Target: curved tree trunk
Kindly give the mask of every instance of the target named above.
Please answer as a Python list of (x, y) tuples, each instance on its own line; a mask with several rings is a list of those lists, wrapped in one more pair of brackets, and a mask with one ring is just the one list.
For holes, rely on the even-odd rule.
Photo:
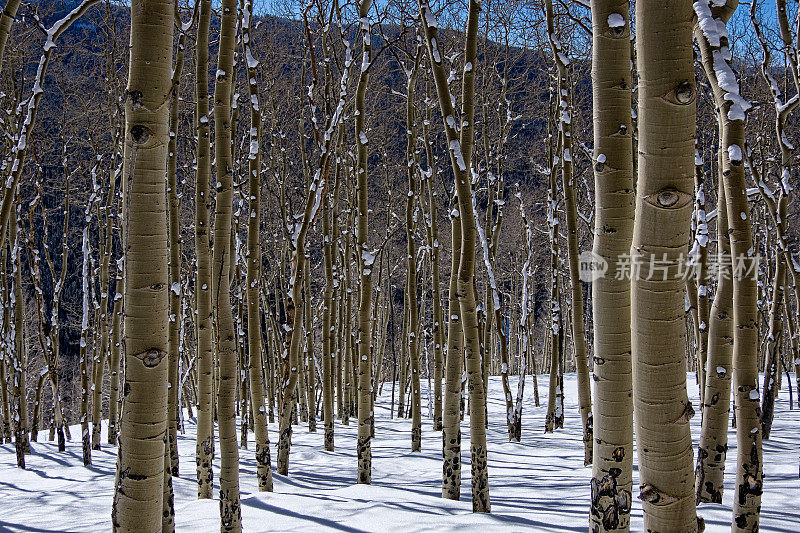
[(471, 169), (470, 165), (473, 145), (474, 91), (475, 66), (477, 59), (477, 34), (480, 3), (476, 0), (470, 0), (467, 24), (462, 95), (461, 132), (457, 128), (458, 122), (450, 95), (438, 35), (438, 23), (426, 0), (419, 0), (425, 38), (445, 129), (452, 169), (454, 173), (459, 215), (461, 223), (461, 245), (456, 289), (460, 310), (458, 319), (461, 323), (464, 337), (466, 368), (469, 386), (472, 488), (473, 512), (490, 512), (486, 436), (486, 392), (483, 385), (481, 362), (480, 340), (475, 289), (475, 218), (472, 203)]
[(758, 369), (758, 294), (757, 275), (743, 161), (745, 110), (751, 106), (739, 96), (739, 85), (730, 63), (722, 49), (729, 46), (727, 33), (718, 29), (709, 34), (705, 33), (709, 23), (723, 29), (737, 7), (738, 2), (712, 9), (708, 0), (694, 4), (700, 30), (697, 34), (704, 69), (711, 85), (721, 127), (720, 145), (722, 154), (721, 167), (727, 211), (733, 268), (733, 364), (737, 437), (737, 466), (732, 527), (733, 531), (756, 531), (758, 527), (763, 478), (762, 437), (759, 416)]
[[(723, 478), (728, 442), (728, 419), (730, 408), (732, 369), (733, 331), (733, 291), (732, 272), (722, 267), (718, 274), (717, 290), (711, 307), (707, 355), (707, 373), (702, 405), (702, 426), (697, 458), (696, 475), (696, 483), (697, 502), (721, 503), (724, 489)], [(720, 172), (719, 177), (717, 223), (718, 262), (721, 268), (730, 255), (730, 248), (723, 178)]]

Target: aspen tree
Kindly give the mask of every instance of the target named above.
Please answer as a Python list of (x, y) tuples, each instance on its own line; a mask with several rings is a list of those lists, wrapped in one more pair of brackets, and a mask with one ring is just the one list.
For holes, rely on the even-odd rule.
[[(122, 259), (118, 259), (116, 269), (114, 302), (112, 310), (111, 347), (109, 362), (109, 369), (110, 379), (108, 439), (109, 444), (116, 445), (119, 417), (119, 405), (121, 398), (119, 391), (120, 366), (122, 347), (122, 332), (123, 312), (122, 308), (124, 285)], [(117, 225), (120, 217), (116, 215)]]
[[(323, 390), (324, 446), (325, 450), (334, 451), (334, 373), (336, 355), (334, 350), (335, 340), (336, 305), (333, 298), (336, 281), (334, 276), (331, 225), (331, 193), (326, 193), (323, 198), (323, 258), (326, 283), (323, 304), (322, 338), (323, 360), (322, 370)], [(338, 168), (336, 163), (333, 180), (337, 182)], [(333, 189), (337, 188), (335, 183)]]
[[(11, 362), (10, 355), (11, 347), (6, 336), (6, 332), (10, 327), (12, 306), (7, 301), (9, 292), (7, 288), (7, 271), (6, 266), (8, 258), (8, 248), (4, 244), (0, 253), (0, 275), (0, 286), (3, 290), (2, 301), (3, 316), (2, 327), (0, 331), (0, 344), (2, 348), (0, 355), (0, 383), (3, 417), (3, 431), (0, 437), (0, 442), (12, 443), (12, 412), (11, 407), (13, 400), (14, 390), (9, 391), (10, 388), (7, 383), (7, 370), (15, 378), (15, 373), (13, 367), (7, 368), (7, 364)], [(0, 231), (4, 233), (8, 231), (8, 227), (0, 227)]]
[(316, 359), (314, 355), (314, 340), (313, 317), (314, 311), (311, 300), (311, 292), (310, 257), (306, 260), (304, 276), (304, 282), (307, 289), (304, 294), (305, 299), (304, 306), (304, 328), (306, 339), (304, 350), (304, 357), (307, 364), (308, 373), (307, 376), (308, 406), (308, 420), (309, 432), (316, 433), (316, 413), (317, 409), (316, 396), (316, 372), (317, 368)]
[[(487, 293), (492, 294), (489, 300), (492, 313), (487, 315), (487, 321), (493, 318), (497, 326), (502, 367), (501, 372), (502, 385), (506, 411), (506, 422), (509, 440), (514, 439), (515, 427), (515, 411), (508, 380), (509, 364), (507, 342), (507, 336), (502, 325), (502, 311), (500, 305), (501, 296), (497, 286), (493, 267), (492, 250), (482, 227), (478, 224), (476, 227), (482, 247), (484, 263), (487, 272), (488, 282)], [(491, 352), (491, 347), (486, 345), (486, 358)], [(476, 206), (473, 198), (473, 210), (477, 218)], [(488, 376), (488, 369), (484, 378), (485, 383)], [(491, 341), (491, 334), (487, 335)]]
[[(353, 256), (354, 252), (352, 248), (354, 233), (348, 229), (343, 230), (345, 245), (340, 251), (340, 263), (344, 269), (342, 273), (344, 281), (343, 304), (344, 309), (343, 316), (344, 347), (342, 356), (343, 388), (343, 400), (344, 408), (342, 420), (343, 425), (349, 425), (351, 415), (355, 414), (354, 403), (356, 399), (354, 376), (353, 377), (355, 351), (354, 346), (353, 309), (354, 291), (352, 287), (353, 281), (353, 266), (350, 260)], [(348, 184), (347, 197), (348, 205), (354, 205), (352, 189), (349, 185), (355, 183), (354, 176), (349, 172), (353, 168), (348, 166), (347, 179), (344, 183)], [(355, 210), (349, 209), (345, 212), (346, 221), (345, 228), (355, 228)]]
[(461, 244), (456, 288), (460, 310), (458, 320), (461, 324), (464, 338), (466, 367), (470, 394), (470, 418), (472, 489), (473, 512), (490, 512), (486, 439), (486, 394), (483, 386), (476, 299), (474, 283), (475, 265), (475, 219), (472, 204), (471, 171), (471, 158), (473, 145), (474, 93), (475, 66), (477, 58), (477, 36), (480, 1), (470, 0), (467, 24), (465, 51), (465, 63), (462, 81), (462, 97), (461, 128), (459, 132), (453, 104), (451, 99), (438, 36), (438, 23), (435, 16), (426, 0), (419, 0), (423, 30), (445, 130), (458, 200), (458, 208), (461, 225)]
[(281, 381), (282, 395), (280, 403), (279, 434), (277, 468), (280, 475), (287, 475), (292, 431), (291, 417), (294, 404), (302, 337), (301, 319), (303, 310), (302, 289), (302, 276), (304, 269), (306, 236), (318, 212), (327, 188), (327, 182), (331, 165), (330, 157), (339, 135), (333, 135), (338, 132), (344, 116), (344, 110), (348, 96), (347, 87), (353, 62), (352, 53), (349, 43), (346, 43), (346, 57), (339, 84), (339, 100), (332, 114), (326, 118), (324, 134), (319, 140), (321, 155), (314, 174), (309, 185), (303, 212), (294, 222), (290, 238), (292, 253), (292, 260), (285, 306), (287, 320), (284, 327), (287, 332)]
[(403, 291), (403, 318), (401, 330), (402, 331), (401, 338), (402, 340), (400, 358), (400, 365), (398, 379), (398, 405), (397, 414), (398, 418), (404, 418), (406, 412), (405, 409), (405, 395), (407, 383), (407, 373), (409, 348), (408, 337), (408, 330), (409, 314), (410, 308), (407, 303), (408, 296), (407, 291), (407, 283)]
[(372, 295), (372, 272), (375, 256), (369, 251), (368, 234), (368, 139), (365, 130), (365, 97), (372, 58), (371, 33), (372, 29), (369, 19), (370, 0), (361, 0), (359, 4), (359, 16), (362, 35), (362, 59), (355, 98), (355, 133), (357, 149), (357, 170), (356, 185), (357, 202), (356, 253), (360, 259), (359, 308), (357, 325), (358, 345), (357, 351), (358, 357), (358, 428), (357, 451), (358, 470), (357, 477), (358, 483), (371, 484), (371, 447), (370, 442), (373, 419), (371, 400), (371, 389), (372, 341), (371, 337)]
[(696, 513), (692, 449), (689, 421), (694, 411), (688, 399), (686, 384), (686, 338), (684, 324), (684, 282), (677, 273), (690, 240), (690, 223), (693, 204), (693, 164), (695, 113), (695, 90), (692, 48), (692, 7), (689, 1), (665, 3), (645, 0), (636, 9), (638, 75), (639, 79), (639, 116), (638, 173), (635, 220), (631, 253), (646, 271), (649, 260), (650, 272), (633, 272), (631, 286), (631, 322), (633, 394), (639, 462), (640, 497), (643, 501), (645, 530), (695, 532), (699, 527)]
[[(533, 231), (526, 214), (521, 193), (518, 188), (515, 196), (519, 202), (520, 213), (523, 226), (525, 230), (526, 244), (526, 259), (522, 268), (523, 283), (522, 281), (521, 308), (519, 323), (519, 336), (521, 340), (518, 389), (513, 412), (512, 427), (512, 438), (517, 442), (521, 441), (522, 412), (523, 408), (522, 404), (529, 354), (532, 350), (531, 314), (533, 314), (531, 298), (533, 291), (533, 276), (536, 270), (533, 264)], [(535, 358), (532, 365), (534, 389), (536, 405), (538, 406), (538, 389), (535, 362)]]
[[(89, 423), (88, 400), (89, 396), (88, 355), (89, 316), (90, 288), (90, 275), (91, 251), (89, 239), (89, 226), (91, 222), (91, 212), (95, 198), (96, 190), (94, 190), (85, 210), (84, 223), (82, 234), (82, 272), (81, 276), (82, 290), (82, 310), (80, 348), (80, 379), (81, 387), (80, 416), (82, 440), (82, 451), (84, 467), (91, 464), (91, 453), (89, 429)], [(92, 171), (92, 182), (94, 187), (96, 164)]]
[(561, 336), (563, 332), (559, 267), (560, 258), (559, 253), (559, 222), (557, 192), (557, 187), (555, 175), (557, 165), (555, 161), (549, 171), (548, 208), (548, 221), (550, 245), (550, 327), (547, 334), (549, 358), (549, 372), (548, 405), (545, 420), (545, 432), (552, 432), (556, 429), (563, 428), (564, 420), (563, 391), (561, 369), (563, 354), (561, 350)]
[[(100, 338), (99, 349), (94, 349), (93, 374), (92, 381), (95, 385), (92, 390), (92, 448), (99, 451), (102, 425), (102, 382), (109, 346), (108, 300), (110, 292), (111, 264), (115, 215), (114, 204), (117, 193), (116, 184), (121, 169), (118, 165), (121, 145), (121, 130), (115, 118), (118, 111), (117, 92), (115, 83), (109, 91), (109, 121), (113, 134), (112, 156), (109, 167), (109, 183), (104, 202), (100, 202), (100, 197), (96, 198), (100, 256), (99, 275), (100, 292), (98, 326)], [(111, 444), (112, 424), (116, 433), (116, 420), (111, 417), (111, 407), (116, 401), (109, 390), (109, 440)], [(117, 366), (112, 366), (109, 359), (109, 374), (117, 373), (119, 359), (113, 359)], [(112, 69), (107, 65), (106, 74), (110, 82), (112, 75)], [(115, 435), (113, 443), (117, 442)]]
[[(100, 450), (100, 438), (102, 423), (102, 412), (101, 408), (103, 373), (105, 365), (105, 357), (108, 350), (108, 323), (107, 316), (109, 285), (109, 274), (111, 247), (113, 243), (113, 217), (108, 213), (112, 209), (115, 190), (114, 175), (112, 175), (107, 193), (105, 204), (99, 207), (97, 217), (100, 236), (100, 249), (99, 282), (101, 290), (99, 305), (99, 327), (100, 343), (95, 352), (95, 358), (93, 363), (92, 414), (92, 449)], [(100, 210), (105, 214), (105, 220), (101, 223)]]
[(441, 287), (440, 280), (437, 199), (434, 182), (436, 175), (435, 161), (429, 134), (430, 125), (430, 106), (426, 106), (426, 117), (423, 123), (423, 138), (427, 159), (427, 170), (421, 174), (425, 189), (421, 196), (423, 205), (426, 209), (426, 223), (431, 269), (431, 287), (433, 294), (434, 380), (434, 411), (433, 430), (438, 431), (443, 430), (443, 413), (442, 378), (444, 362), (444, 321), (441, 298)]
[(169, 350), (168, 396), (169, 400), (168, 413), (168, 439), (171, 475), (177, 477), (179, 473), (179, 458), (177, 446), (177, 433), (180, 405), (178, 405), (179, 325), (181, 318), (181, 245), (179, 221), (179, 202), (177, 176), (177, 144), (179, 100), (178, 93), (184, 62), (186, 35), (193, 23), (194, 13), (187, 24), (182, 23), (176, 5), (175, 21), (179, 31), (175, 64), (171, 80), (167, 177), (168, 227), (169, 237), (169, 277), (170, 281), (169, 302), (170, 311), (168, 328)]
[(419, 307), (417, 299), (418, 283), (416, 242), (415, 238), (416, 224), (415, 207), (418, 195), (417, 188), (417, 172), (419, 168), (416, 147), (416, 120), (414, 95), (423, 48), (419, 45), (412, 67), (406, 71), (406, 165), (409, 188), (407, 197), (405, 214), (407, 247), (406, 252), (407, 276), (404, 304), (407, 308), (408, 319), (407, 334), (411, 387), (411, 415), (412, 419), (411, 440), (411, 451), (421, 451), (421, 401), (419, 352), (420, 346), (418, 337), (419, 315)]
[(231, 113), (233, 85), (235, 81), (234, 60), (237, 20), (237, 5), (235, 0), (224, 0), (222, 4), (221, 25), (214, 97), (214, 112), (216, 187), (212, 280), (212, 301), (214, 313), (214, 351), (219, 368), (219, 380), (217, 396), (217, 406), (221, 462), (220, 477), (220, 503), (221, 531), (242, 531), (239, 493), (238, 452), (236, 433), (235, 390), (237, 379), (237, 348), (231, 300), (231, 283), (230, 270), (234, 258), (231, 253), (233, 202), (232, 118)]
[(628, 0), (592, 0), (593, 57), (592, 62), (594, 137), (595, 214), (593, 254), (606, 262), (608, 268), (604, 275), (592, 280), (592, 297), (594, 336), (593, 462), (590, 524), (598, 531), (628, 531), (630, 518), (633, 450), (633, 411), (631, 370), (630, 279), (616, 279), (625, 257), (630, 252), (634, 214), (632, 134), (630, 106), (631, 99), (630, 4)]
[[(43, 46), (43, 51), (39, 59), (31, 94), (24, 107), (24, 114), (25, 118), (12, 140), (11, 154), (8, 159), (12, 165), (6, 180), (0, 206), (0, 228), (7, 228), (20, 178), (24, 169), (32, 132), (36, 121), (38, 106), (44, 93), (43, 87), (52, 51), (56, 48), (55, 41), (78, 19), (92, 6), (100, 0), (84, 0), (62, 18), (45, 30), (46, 40)], [(4, 230), (0, 235), (0, 245), (5, 246), (8, 232)]]
[(572, 156), (572, 102), (569, 68), (569, 58), (556, 34), (552, 0), (545, 0), (549, 40), (557, 70), (558, 81), (557, 88), (560, 145), (561, 149), (560, 158), (567, 237), (567, 247), (571, 289), (571, 317), (573, 352), (578, 384), (578, 400), (582, 423), (584, 448), (584, 465), (592, 464), (593, 430), (591, 395), (584, 329), (582, 284), (579, 273), (577, 210), (576, 190), (574, 182)]
[(45, 365), (40, 371), (35, 392), (30, 434), (30, 440), (34, 442), (38, 441), (38, 434), (40, 425), (41, 413), (42, 393), (48, 373), (48, 366), (50, 362), (50, 352), (47, 348), (47, 337), (44, 332), (45, 312), (42, 288), (42, 281), (39, 250), (35, 246), (35, 233), (34, 216), (36, 208), (42, 203), (42, 185), (38, 175), (35, 182), (37, 193), (33, 200), (28, 205), (28, 211), (27, 246), (33, 286), (36, 301), (37, 325), (39, 345)]
[(197, 270), (196, 277), (196, 298), (198, 369), (198, 389), (196, 455), (198, 498), (211, 498), (213, 490), (213, 472), (212, 467), (214, 438), (212, 413), (214, 400), (212, 394), (213, 356), (212, 295), (212, 280), (209, 207), (211, 203), (209, 184), (211, 175), (210, 134), (209, 119), (208, 66), (209, 30), (211, 11), (211, 0), (199, 0), (199, 13), (196, 45), (195, 126), (198, 139), (195, 196), (195, 243)]
[(259, 491), (272, 491), (272, 479), (270, 451), (264, 397), (264, 387), (262, 373), (262, 333), (260, 311), (259, 282), (261, 275), (261, 258), (260, 225), (261, 214), (260, 203), (260, 154), (261, 116), (257, 79), (258, 60), (253, 56), (250, 29), (252, 13), (252, 0), (246, 0), (243, 7), (241, 28), (246, 60), (250, 101), (250, 148), (248, 156), (249, 210), (247, 234), (246, 272), (247, 318), (247, 337), (249, 359), (250, 397), (253, 415), (253, 426), (256, 447), (255, 451)]
[(125, 150), (123, 173), (125, 196), (124, 228), (125, 256), (125, 374), (124, 397), (117, 463), (116, 486), (111, 514), (114, 531), (159, 531), (161, 527), (167, 421), (168, 325), (168, 270), (165, 180), (169, 131), (167, 103), (171, 86), (174, 6), (171, 0), (135, 0), (132, 5), (130, 61), (126, 103)]
[(730, 246), (725, 199), (725, 192), (722, 174), (718, 173), (717, 237), (718, 279), (716, 291), (710, 312), (710, 318), (707, 357), (707, 368), (712, 371), (707, 373), (702, 405), (702, 424), (695, 475), (697, 502), (721, 503), (724, 488), (723, 477), (728, 444), (727, 437), (728, 416), (730, 411), (732, 368), (733, 331), (732, 270), (730, 264)]
[[(53, 304), (51, 308), (50, 324), (51, 332), (49, 343), (51, 357), (48, 366), (48, 370), (54, 402), (53, 408), (59, 451), (65, 451), (65, 437), (70, 440), (69, 425), (65, 424), (62, 401), (60, 395), (60, 382), (58, 369), (61, 340), (61, 325), (59, 320), (61, 305), (61, 295), (65, 286), (67, 274), (70, 249), (68, 239), (70, 224), (70, 177), (68, 176), (66, 182), (66, 190), (63, 214), (62, 232), (61, 269), (58, 276), (48, 248), (45, 255), (52, 279), (58, 279), (53, 289)], [(66, 155), (67, 144), (63, 144), (63, 167), (66, 173), (67, 160)]]
[(752, 230), (748, 215), (749, 210), (743, 161), (745, 112), (751, 105), (741, 97), (736, 74), (732, 70), (726, 23), (733, 15), (738, 5), (735, 1), (722, 7), (712, 6), (708, 0), (694, 3), (698, 28), (696, 32), (704, 69), (714, 94), (714, 99), (721, 131), (720, 140), (722, 156), (721, 165), (727, 210), (733, 268), (733, 365), (737, 435), (737, 467), (732, 526), (733, 531), (752, 531), (758, 529), (760, 506), (763, 483), (762, 436), (759, 415), (758, 371), (757, 358), (758, 337), (757, 280), (751, 271), (755, 264)]
[(705, 385), (707, 381), (707, 368), (708, 346), (710, 314), (708, 299), (708, 276), (707, 259), (708, 229), (706, 215), (705, 188), (705, 179), (703, 166), (696, 163), (702, 162), (702, 157), (697, 146), (695, 152), (695, 210), (692, 223), (695, 234), (693, 243), (689, 254), (692, 266), (696, 270), (695, 279), (688, 279), (693, 290), (696, 282), (697, 336), (695, 340), (696, 348), (697, 373), (701, 405), (704, 401)]
[(25, 304), (22, 284), (21, 261), (21, 245), (22, 238), (18, 232), (20, 206), (18, 201), (14, 215), (9, 221), (10, 240), (12, 248), (11, 253), (12, 266), (11, 279), (14, 290), (9, 293), (13, 310), (13, 320), (11, 324), (11, 334), (14, 344), (13, 376), (12, 381), (15, 391), (16, 400), (14, 417), (15, 445), (17, 457), (17, 463), (20, 468), (25, 468), (25, 453), (31, 452), (28, 437), (28, 419), (26, 379), (27, 353), (25, 334)]

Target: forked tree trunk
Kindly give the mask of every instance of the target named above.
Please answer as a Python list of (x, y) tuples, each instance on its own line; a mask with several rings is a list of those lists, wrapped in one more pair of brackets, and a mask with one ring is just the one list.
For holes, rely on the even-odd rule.
[[(478, 0), (470, 0), (467, 23), (465, 53), (465, 63), (462, 84), (462, 104), (461, 123), (456, 117), (447, 81), (442, 52), (438, 38), (438, 25), (436, 18), (426, 0), (419, 0), (425, 39), (445, 129), (452, 169), (454, 174), (462, 236), (456, 289), (460, 310), (460, 320), (464, 336), (466, 368), (470, 395), (470, 419), (472, 490), (473, 512), (490, 512), (486, 435), (486, 392), (483, 385), (481, 363), (480, 340), (475, 289), (475, 219), (472, 205), (471, 160), (473, 143), (474, 89), (475, 66), (477, 59), (477, 33), (480, 4)], [(459, 133), (458, 124), (463, 124)]]
[[(733, 364), (737, 437), (737, 466), (732, 527), (733, 531), (753, 531), (758, 529), (763, 478), (762, 437), (759, 417), (758, 368), (758, 291), (752, 234), (743, 161), (745, 111), (750, 106), (739, 94), (739, 84), (722, 47), (727, 50), (729, 45), (726, 31), (721, 31), (736, 9), (738, 2), (712, 9), (708, 0), (694, 4), (698, 20), (698, 40), (705, 70), (713, 91), (721, 127), (720, 143), (722, 155), (721, 166), (727, 210), (733, 267)], [(714, 24), (714, 31), (707, 33), (710, 24)]]

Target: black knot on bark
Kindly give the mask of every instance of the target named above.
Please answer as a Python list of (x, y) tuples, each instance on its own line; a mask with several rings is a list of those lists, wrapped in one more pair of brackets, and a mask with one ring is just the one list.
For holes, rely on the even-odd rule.
[(133, 143), (139, 145), (146, 143), (150, 137), (151, 133), (149, 129), (145, 126), (141, 125), (136, 125), (131, 128), (130, 133)]

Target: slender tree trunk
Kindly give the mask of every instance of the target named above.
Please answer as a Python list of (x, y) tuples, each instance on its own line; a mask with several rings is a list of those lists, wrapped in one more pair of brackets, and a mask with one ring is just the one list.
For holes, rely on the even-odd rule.
[(308, 420), (309, 432), (313, 433), (316, 432), (316, 412), (317, 408), (316, 397), (316, 359), (314, 355), (314, 329), (312, 317), (314, 312), (312, 305), (311, 291), (310, 260), (306, 260), (304, 278), (307, 289), (304, 294), (305, 298), (304, 307), (304, 325), (305, 339), (304, 358), (307, 365), (307, 377), (306, 384), (308, 396)]
[[(458, 210), (454, 207), (450, 214), (452, 255), (448, 297), (448, 332), (445, 368), (445, 389), (443, 407), (443, 482), (442, 489), (443, 497), (455, 500), (460, 499), (461, 475), (461, 431), (460, 427), (461, 389), (463, 366), (463, 332), (460, 326), (460, 313), (457, 294), (457, 274), (460, 255), (454, 252), (461, 248), (461, 226)], [(458, 201), (454, 197), (453, 204)]]
[(124, 288), (124, 281), (122, 267), (122, 259), (117, 264), (114, 301), (112, 313), (111, 341), (111, 347), (109, 359), (109, 369), (110, 379), (108, 439), (108, 444), (117, 445), (119, 414), (119, 406), (121, 399), (119, 392), (120, 366), (122, 348), (121, 343), (122, 335), (121, 328), (123, 320), (123, 312), (122, 307)]
[(547, 334), (549, 345), (549, 370), (548, 404), (545, 422), (545, 432), (552, 432), (556, 429), (563, 428), (564, 420), (563, 397), (563, 390), (560, 385), (561, 379), (561, 362), (563, 355), (561, 351), (560, 337), (563, 327), (562, 318), (559, 270), (559, 225), (557, 193), (557, 188), (555, 176), (555, 167), (551, 167), (549, 175), (548, 210), (548, 219), (550, 243), (550, 304), (551, 324)]
[(724, 489), (723, 478), (728, 442), (728, 417), (730, 408), (732, 369), (733, 329), (732, 272), (729, 267), (730, 249), (723, 178), (720, 172), (719, 177), (717, 223), (718, 262), (719, 266), (717, 288), (711, 308), (708, 343), (708, 370), (702, 404), (702, 426), (697, 458), (696, 479), (697, 502), (721, 503)]
[(13, 286), (12, 303), (14, 307), (14, 319), (12, 329), (15, 355), (14, 362), (13, 384), (15, 389), (16, 402), (15, 411), (15, 445), (17, 456), (17, 463), (20, 468), (25, 468), (25, 454), (30, 452), (30, 446), (28, 438), (28, 421), (26, 372), (27, 360), (27, 349), (25, 341), (25, 303), (22, 284), (21, 261), (21, 254), (22, 238), (18, 232), (19, 220), (19, 205), (16, 204), (14, 216), (10, 218), (10, 241), (12, 245), (12, 277)]
[(179, 218), (179, 202), (177, 176), (177, 144), (179, 100), (178, 89), (183, 68), (186, 37), (186, 30), (182, 28), (178, 41), (175, 65), (172, 77), (169, 120), (170, 134), (168, 149), (167, 188), (169, 245), (169, 275), (170, 281), (169, 304), (170, 311), (168, 328), (169, 350), (169, 366), (168, 381), (169, 385), (168, 426), (168, 440), (171, 475), (177, 477), (179, 473), (179, 458), (177, 444), (177, 432), (179, 417), (178, 393), (179, 327), (181, 316), (181, 248)]
[(357, 451), (358, 470), (357, 477), (358, 483), (371, 484), (371, 427), (374, 422), (371, 401), (371, 376), (372, 354), (371, 321), (373, 309), (372, 302), (372, 272), (375, 256), (369, 251), (368, 233), (368, 139), (365, 130), (365, 116), (366, 112), (365, 97), (369, 76), (368, 71), (371, 59), (371, 25), (369, 21), (369, 11), (372, 0), (362, 0), (359, 4), (359, 13), (362, 36), (362, 60), (355, 101), (355, 134), (357, 146), (357, 225), (356, 229), (357, 253), (360, 259), (359, 307), (357, 327), (358, 343), (358, 382), (358, 428)]
[(235, 81), (234, 58), (236, 40), (237, 10), (236, 0), (223, 0), (214, 98), (215, 152), (217, 190), (215, 206), (212, 283), (212, 299), (215, 322), (215, 353), (219, 367), (219, 378), (217, 404), (221, 464), (220, 473), (220, 503), (221, 531), (239, 532), (242, 528), (239, 492), (238, 453), (236, 430), (235, 391), (237, 380), (237, 347), (230, 288), (231, 284), (230, 270), (234, 259), (231, 253), (233, 202), (233, 162), (231, 146), (232, 129), (231, 106), (232, 92)]
[(593, 253), (607, 263), (608, 269), (592, 281), (592, 306), (594, 330), (594, 400), (593, 407), (594, 435), (590, 525), (597, 531), (629, 531), (630, 524), (633, 447), (633, 409), (631, 372), (630, 279), (617, 279), (616, 275), (630, 249), (633, 229), (634, 207), (632, 136), (630, 105), (631, 98), (630, 41), (629, 0), (592, 0), (593, 41), (592, 71), (594, 131), (595, 218)]
[(696, 146), (695, 151), (695, 211), (693, 219), (693, 224), (695, 233), (694, 242), (690, 254), (695, 272), (695, 279), (689, 280), (696, 289), (697, 326), (696, 349), (697, 374), (700, 393), (699, 394), (701, 405), (705, 402), (704, 396), (707, 379), (707, 363), (710, 313), (708, 301), (708, 279), (707, 258), (708, 230), (706, 218), (705, 181), (703, 165), (697, 165), (702, 159)]
[(90, 271), (91, 253), (89, 239), (89, 227), (91, 220), (91, 203), (86, 207), (85, 220), (82, 236), (82, 315), (80, 345), (80, 380), (81, 386), (80, 417), (82, 440), (82, 451), (84, 467), (91, 464), (91, 453), (89, 429), (89, 406), (90, 382), (88, 372), (88, 347), (90, 306), (90, 286), (91, 282)]
[(427, 201), (422, 203), (427, 207), (427, 216), (428, 242), (430, 250), (431, 278), (433, 298), (433, 331), (434, 353), (434, 411), (433, 430), (438, 431), (443, 430), (443, 397), (442, 384), (444, 361), (444, 320), (442, 307), (439, 256), (438, 217), (437, 195), (433, 181), (437, 176), (435, 162), (429, 134), (430, 108), (428, 108), (423, 126), (423, 138), (427, 155), (428, 167), (427, 171), (422, 174), (425, 190), (421, 198), (427, 197)]
[(212, 287), (211, 251), (209, 234), (210, 228), (209, 207), (211, 203), (209, 184), (211, 175), (208, 78), (209, 27), (211, 12), (211, 0), (200, 0), (196, 49), (196, 102), (195, 117), (198, 140), (195, 194), (195, 242), (197, 267), (196, 284), (198, 375), (198, 388), (196, 458), (198, 489), (198, 499), (212, 498), (213, 489), (213, 472), (212, 468), (214, 440), (213, 423), (213, 364)]
[(547, 16), (548, 34), (558, 73), (559, 125), (559, 132), (561, 139), (561, 164), (567, 237), (567, 245), (571, 292), (571, 317), (573, 353), (576, 369), (578, 392), (578, 403), (582, 422), (584, 450), (584, 465), (592, 464), (593, 432), (591, 393), (586, 349), (583, 313), (583, 294), (579, 271), (578, 243), (577, 203), (572, 161), (572, 110), (571, 83), (569, 79), (569, 60), (566, 53), (556, 35), (552, 4), (552, 0), (546, 0), (545, 4)]
[(261, 277), (262, 258), (261, 253), (260, 226), (261, 211), (260, 206), (260, 154), (261, 116), (257, 81), (257, 70), (259, 62), (252, 56), (250, 26), (252, 14), (252, 0), (245, 0), (242, 21), (242, 41), (244, 45), (247, 62), (248, 84), (251, 103), (250, 122), (250, 150), (248, 158), (249, 194), (248, 203), (249, 211), (247, 237), (246, 291), (247, 299), (247, 337), (249, 362), (250, 394), (253, 416), (253, 426), (256, 448), (255, 453), (259, 491), (273, 491), (270, 450), (264, 396), (264, 386), (262, 374), (262, 337), (259, 281)]
[(418, 68), (422, 55), (419, 47), (413, 65), (407, 76), (406, 99), (406, 166), (409, 190), (406, 200), (405, 216), (407, 248), (406, 261), (407, 268), (406, 293), (405, 303), (408, 315), (407, 336), (411, 384), (411, 415), (412, 419), (411, 436), (411, 451), (421, 451), (421, 401), (420, 378), (420, 345), (418, 337), (419, 323), (419, 306), (417, 297), (418, 285), (417, 258), (415, 235), (416, 227), (415, 206), (418, 198), (417, 183), (417, 174), (419, 167), (416, 149), (416, 136), (415, 94)]
[(323, 305), (322, 340), (322, 373), (324, 436), (324, 448), (328, 451), (334, 451), (334, 373), (336, 358), (334, 347), (335, 343), (336, 304), (333, 300), (335, 279), (334, 279), (331, 225), (330, 195), (326, 193), (323, 199), (323, 248), (325, 279), (326, 280)]

